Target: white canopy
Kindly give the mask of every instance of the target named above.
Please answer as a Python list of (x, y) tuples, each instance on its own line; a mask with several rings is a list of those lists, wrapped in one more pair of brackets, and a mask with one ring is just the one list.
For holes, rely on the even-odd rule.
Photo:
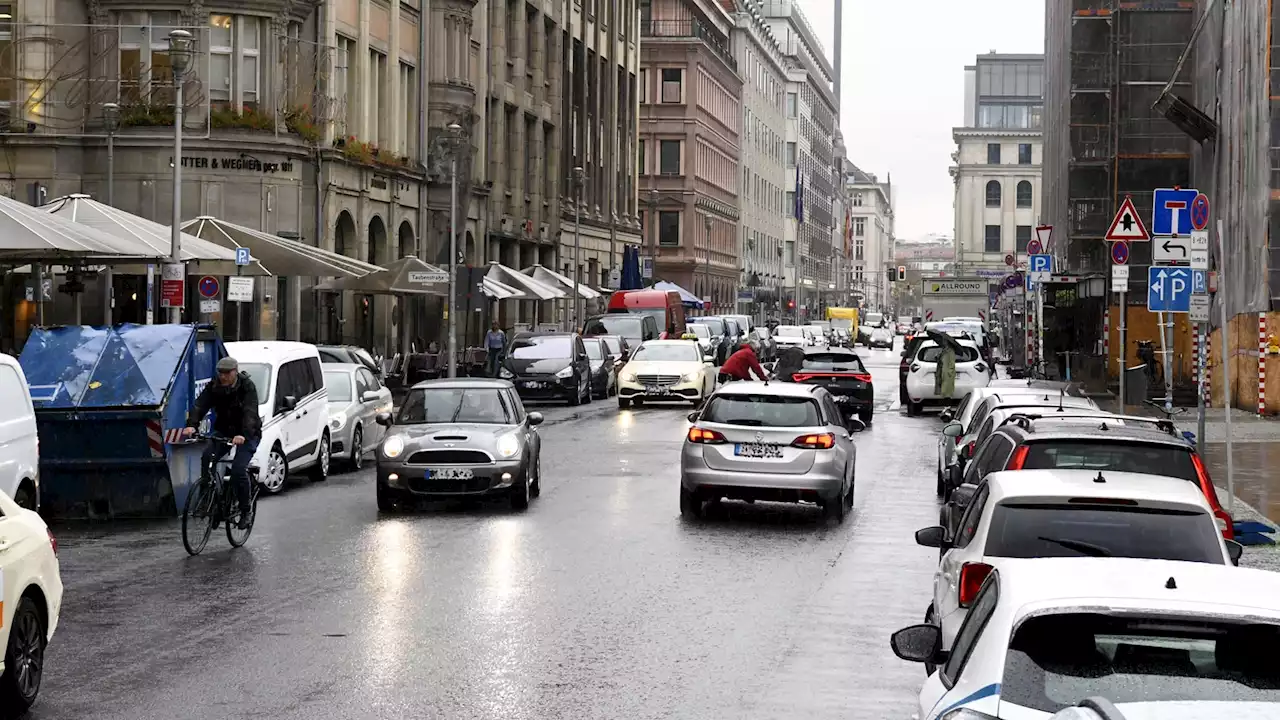
[(379, 266), (293, 240), (207, 216), (202, 216), (183, 224), (183, 230), (203, 239), (234, 251), (238, 247), (247, 247), (252, 256), (273, 274), (306, 277), (358, 277), (383, 270)]
[(546, 285), (524, 274), (502, 265), (495, 261), (491, 261), (486, 276), (512, 288), (518, 288), (531, 299), (550, 300), (565, 297), (566, 293), (554, 287)]
[(158, 260), (166, 255), (138, 240), (119, 237), (50, 213), (8, 197), (0, 196), (0, 259), (27, 262), (64, 262), (75, 259), (104, 261), (123, 260)]
[[(547, 286), (560, 289), (567, 294), (572, 294), (574, 290), (574, 281), (567, 277), (539, 264), (535, 264), (522, 270), (521, 273)], [(579, 296), (585, 299), (594, 299), (600, 297), (600, 293), (583, 283), (578, 283), (577, 287)]]
[(514, 299), (531, 299), (528, 295), (499, 281), (486, 275), (482, 280), (480, 291), (485, 295), (497, 300)]

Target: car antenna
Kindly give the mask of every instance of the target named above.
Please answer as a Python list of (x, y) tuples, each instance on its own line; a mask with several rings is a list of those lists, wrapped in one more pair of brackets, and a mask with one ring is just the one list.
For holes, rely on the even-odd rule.
[(1065, 410), (1063, 405), (1065, 396), (1065, 389), (1061, 389), (1060, 392), (1061, 392), (1059, 400), (1058, 409), (1057, 407), (1058, 412), (1064, 412)]
[(1177, 589), (1178, 587), (1176, 581), (1174, 577), (1170, 576), (1165, 585), (1165, 589)]
[(1094, 480), (1095, 483), (1104, 483), (1107, 481), (1103, 475), (1102, 471), (1100, 470), (1097, 476)]

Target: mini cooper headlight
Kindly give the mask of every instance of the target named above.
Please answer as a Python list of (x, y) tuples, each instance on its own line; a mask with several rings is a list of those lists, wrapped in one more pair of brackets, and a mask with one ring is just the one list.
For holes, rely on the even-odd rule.
[(382, 447), (382, 451), (385, 457), (390, 458), (395, 458), (401, 455), (405, 448), (405, 443), (404, 438), (400, 435), (391, 435), (385, 439)]
[(496, 448), (499, 455), (504, 458), (511, 458), (519, 454), (521, 449), (519, 438), (514, 434), (506, 434), (501, 436), (497, 439)]

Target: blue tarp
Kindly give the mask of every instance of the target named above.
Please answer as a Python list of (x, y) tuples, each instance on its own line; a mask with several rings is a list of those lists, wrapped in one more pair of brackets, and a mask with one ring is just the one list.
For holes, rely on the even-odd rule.
[(675, 291), (679, 293), (683, 304), (687, 307), (698, 308), (703, 308), (703, 303), (695, 295), (677, 284), (666, 281), (659, 281), (654, 284), (651, 289), (668, 292)]
[(27, 377), (35, 407), (39, 409), (88, 409), (160, 406), (191, 341), (192, 328), (188, 325), (146, 325), (122, 324), (114, 327), (77, 326), (35, 329), (27, 342), (20, 357), (20, 363)]

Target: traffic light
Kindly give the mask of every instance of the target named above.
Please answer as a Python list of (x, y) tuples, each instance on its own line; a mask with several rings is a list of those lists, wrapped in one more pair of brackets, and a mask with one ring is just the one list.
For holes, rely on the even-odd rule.
[(897, 281), (897, 272), (895, 268), (889, 268), (887, 271), (887, 280), (891, 283)]
[(906, 279), (907, 270), (906, 266), (897, 266), (897, 277), (898, 281), (905, 281)]
[(794, 300), (788, 300), (788, 309), (793, 309), (797, 306), (796, 305)]

